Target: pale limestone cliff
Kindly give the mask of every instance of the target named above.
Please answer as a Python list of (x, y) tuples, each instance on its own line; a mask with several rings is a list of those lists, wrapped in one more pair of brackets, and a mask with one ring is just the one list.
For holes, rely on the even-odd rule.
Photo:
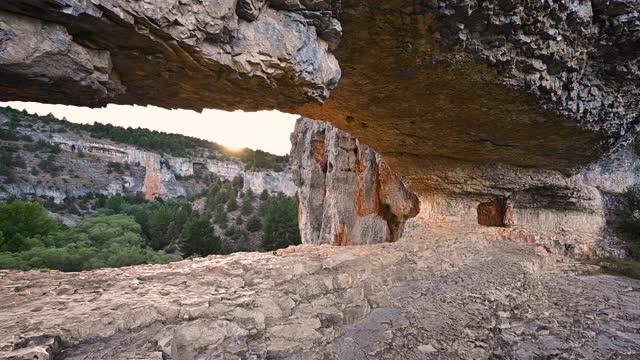
[(417, 214), (419, 205), (417, 197), (406, 189), (400, 178), (395, 175), (375, 152), (352, 136), (326, 123), (300, 117), (291, 138), (292, 143), (291, 160), (295, 181), (299, 188), (299, 220), (302, 242), (309, 244), (356, 245), (396, 241), (401, 236), (405, 221)]
[[(188, 158), (176, 157), (145, 150), (129, 145), (102, 139), (95, 139), (81, 132), (69, 131), (58, 133), (50, 133), (46, 127), (41, 128), (35, 127), (19, 128), (18, 133), (30, 136), (33, 140), (59, 146), (64, 152), (64, 156), (57, 157), (58, 165), (65, 169), (59, 178), (55, 179), (43, 174), (34, 175), (25, 171), (13, 184), (3, 184), (0, 199), (38, 197), (52, 197), (59, 202), (68, 197), (77, 197), (92, 193), (101, 193), (107, 195), (144, 193), (147, 199), (184, 197), (202, 190), (208, 185), (188, 180), (195, 176), (198, 168), (205, 169), (212, 175), (228, 181), (239, 175), (244, 179), (244, 190), (251, 190), (257, 194), (265, 190), (271, 193), (283, 193), (289, 196), (295, 195), (297, 189), (293, 181), (291, 172), (287, 170), (281, 172), (244, 170), (244, 165), (239, 159), (213, 160), (207, 158), (208, 153)], [(29, 168), (35, 168), (40, 154), (22, 150), (22, 154), (29, 159)], [(126, 166), (128, 170), (122, 173), (114, 173), (108, 168), (109, 163), (118, 163)], [(7, 118), (0, 113), (0, 127), (6, 126)]]

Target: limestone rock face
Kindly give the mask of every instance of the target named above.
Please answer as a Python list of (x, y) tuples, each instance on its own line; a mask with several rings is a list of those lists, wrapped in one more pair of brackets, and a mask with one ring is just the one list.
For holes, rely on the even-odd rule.
[(454, 236), (422, 231), (423, 236), (389, 244), (343, 247), (301, 245), (273, 253), (246, 253), (189, 260), (165, 265), (151, 265), (77, 273), (0, 271), (0, 358), (7, 359), (237, 359), (339, 359), (527, 359), (556, 357), (606, 359), (622, 354), (631, 360), (640, 357), (640, 340), (636, 329), (640, 320), (640, 281), (606, 275), (583, 275), (592, 268), (549, 254), (533, 246), (459, 235)]
[(314, 244), (353, 245), (392, 242), (398, 239), (402, 233), (405, 221), (417, 214), (419, 205), (417, 197), (406, 189), (400, 178), (393, 173), (378, 154), (352, 136), (324, 122), (300, 118), (291, 137), (292, 144), (291, 161), (295, 181), (299, 188), (300, 211), (299, 221), (303, 243)]
[[(199, 192), (209, 185), (206, 181), (193, 181), (194, 176), (209, 174), (218, 178), (231, 181), (237, 176), (244, 178), (244, 189), (259, 193), (265, 190), (271, 193), (283, 193), (292, 197), (298, 192), (289, 168), (279, 172), (271, 170), (245, 170), (245, 166), (240, 159), (231, 157), (224, 160), (210, 159), (208, 150), (194, 154), (188, 158), (172, 156), (163, 153), (145, 150), (134, 146), (105, 139), (96, 139), (83, 132), (71, 131), (52, 133), (47, 128), (32, 127), (21, 127), (18, 133), (30, 137), (35, 142), (41, 142), (59, 146), (64, 153), (55, 160), (61, 169), (61, 177), (53, 178), (40, 173), (35, 174), (24, 169), (16, 180), (3, 185), (0, 189), (0, 200), (15, 198), (52, 197), (59, 203), (68, 197), (80, 197), (92, 192), (112, 196), (118, 194), (134, 195), (140, 191), (149, 199), (182, 197)], [(20, 154), (27, 159), (31, 168), (37, 167), (39, 154), (37, 150), (27, 150), (15, 142), (8, 145), (16, 147)], [(6, 127), (9, 120), (4, 114), (0, 114), (0, 129)], [(115, 172), (109, 167), (115, 163), (121, 165), (127, 171)]]
[[(549, 169), (570, 175), (627, 144), (637, 133), (639, 92), (637, 59), (640, 55), (639, 4), (637, 0), (490, 1), (478, 2), (474, 0), (401, 2), (389, 0), (222, 0), (214, 1), (54, 0), (50, 1), (10, 0), (0, 2), (0, 100), (26, 100), (96, 106), (114, 103), (186, 108), (199, 110), (206, 107), (230, 110), (278, 109), (329, 122), (371, 146), (419, 194), (427, 196), (433, 188), (451, 193), (470, 190), (458, 176), (453, 182), (425, 173), (424, 167), (443, 167), (438, 172), (459, 173), (469, 167), (468, 176), (483, 183), (484, 191), (491, 193), (510, 187), (526, 186), (527, 179), (505, 176), (523, 169)], [(475, 167), (503, 169), (512, 166), (503, 173), (474, 171)]]
[[(287, 106), (324, 100), (340, 78), (340, 69), (334, 56), (328, 51), (329, 43), (322, 39), (325, 28), (317, 28), (313, 24), (319, 16), (317, 6), (306, 7), (289, 4), (278, 4), (282, 10), (275, 10), (263, 0), (176, 1), (98, 0), (89, 1), (59, 0), (50, 1), (10, 0), (0, 4), (0, 69), (3, 79), (0, 85), (4, 98), (94, 106), (103, 106), (109, 103), (134, 104), (150, 104), (170, 108), (180, 107), (199, 110), (205, 107), (251, 110)], [(327, 39), (334, 43), (336, 34), (329, 31)], [(331, 21), (332, 13), (326, 10), (322, 15)], [(258, 96), (265, 101), (260, 104), (254, 103)]]

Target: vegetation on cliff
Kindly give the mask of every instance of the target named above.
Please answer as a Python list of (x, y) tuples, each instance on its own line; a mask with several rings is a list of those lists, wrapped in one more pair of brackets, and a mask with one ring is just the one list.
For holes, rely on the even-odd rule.
[(4, 115), (10, 120), (6, 128), (0, 129), (0, 140), (14, 141), (29, 140), (14, 130), (20, 125), (31, 126), (36, 122), (49, 126), (49, 132), (56, 133), (70, 131), (77, 132), (82, 131), (88, 133), (91, 137), (99, 139), (106, 139), (131, 145), (147, 150), (179, 157), (189, 157), (203, 150), (209, 150), (209, 157), (238, 158), (244, 163), (247, 169), (257, 169), (280, 171), (285, 169), (289, 161), (288, 156), (279, 156), (259, 150), (254, 150), (246, 148), (238, 150), (229, 149), (220, 144), (188, 136), (151, 130), (142, 128), (120, 127), (109, 124), (102, 124), (97, 122), (93, 124), (80, 124), (68, 122), (64, 119), (59, 119), (51, 114), (43, 116), (31, 114), (25, 111), (20, 111), (7, 107), (0, 107), (0, 114)]

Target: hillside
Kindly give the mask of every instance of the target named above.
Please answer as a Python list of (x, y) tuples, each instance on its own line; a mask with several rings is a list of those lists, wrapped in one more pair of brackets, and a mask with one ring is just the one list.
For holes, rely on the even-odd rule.
[(243, 176), (246, 188), (258, 193), (265, 189), (270, 192), (281, 192), (292, 196), (296, 190), (288, 171), (288, 156), (277, 156), (257, 150), (244, 149), (239, 151), (231, 151), (218, 144), (180, 135), (163, 133), (142, 129), (124, 128), (101, 124), (91, 125), (74, 124), (51, 116), (37, 116), (3, 107), (0, 111), (0, 143), (3, 161), (0, 176), (3, 186), (0, 190), (0, 199), (35, 197), (52, 197), (59, 202), (65, 198), (82, 196), (90, 193), (134, 195), (142, 191), (147, 199), (183, 197), (205, 190), (214, 178), (230, 180), (237, 176)]
[[(188, 257), (248, 251), (271, 250), (300, 242), (298, 233), (296, 188), (288, 164), (288, 156), (278, 156), (248, 149), (233, 152), (218, 144), (180, 135), (106, 125), (78, 125), (50, 116), (38, 116), (8, 108), (0, 109), (0, 268), (23, 269), (44, 268), (74, 271), (148, 263), (165, 263)], [(272, 234), (292, 234), (284, 240)]]

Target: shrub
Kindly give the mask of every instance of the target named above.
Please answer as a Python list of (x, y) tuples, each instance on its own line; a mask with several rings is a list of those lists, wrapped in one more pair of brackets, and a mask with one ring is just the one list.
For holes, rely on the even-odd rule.
[(19, 200), (11, 203), (0, 204), (0, 231), (4, 235), (0, 244), (0, 251), (22, 251), (24, 243), (29, 243), (29, 238), (44, 237), (60, 229), (59, 223), (50, 218), (46, 210), (41, 204), (34, 202), (27, 202)]
[(238, 175), (234, 177), (232, 182), (232, 186), (237, 189), (240, 190), (244, 187), (244, 179), (242, 175)]

